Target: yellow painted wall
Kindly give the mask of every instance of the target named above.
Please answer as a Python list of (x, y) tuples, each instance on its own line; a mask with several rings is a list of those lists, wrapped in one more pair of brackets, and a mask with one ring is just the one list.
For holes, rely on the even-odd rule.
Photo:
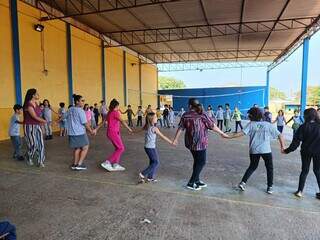
[(128, 53), (126, 59), (127, 61), (126, 66), (127, 72), (127, 82), (128, 104), (130, 104), (135, 111), (137, 108), (140, 104), (139, 80), (139, 59), (136, 57), (129, 54)]
[(101, 68), (102, 63), (101, 60), (101, 47), (100, 40), (78, 29), (72, 27), (71, 29), (72, 39), (71, 37), (72, 51), (72, 56), (73, 78), (73, 92), (84, 96), (87, 104), (92, 105), (101, 101), (102, 97), (102, 91)]
[(13, 72), (12, 42), (11, 31), (11, 24), (9, 6), (9, 0), (0, 0), (0, 36), (0, 100), (0, 139), (8, 138), (8, 131), (9, 119), (13, 112), (12, 107), (15, 101), (14, 79)]
[(105, 59), (106, 67), (106, 84), (107, 92), (106, 90), (107, 100), (107, 106), (113, 98), (115, 98), (119, 101), (122, 108), (123, 108), (124, 104), (123, 75), (123, 51), (122, 49), (114, 48), (110, 48), (105, 50), (106, 52), (106, 61)]
[[(38, 88), (41, 100), (46, 98), (50, 100), (51, 105), (57, 110), (59, 102), (64, 102), (68, 105), (67, 49), (66, 38), (66, 24), (62, 21), (51, 21), (42, 23), (45, 27), (43, 33), (35, 32), (33, 25), (39, 23), (38, 19), (46, 14), (18, 0), (19, 35), (20, 41), (20, 52), (22, 87), (22, 94), (23, 98), (28, 88)], [(102, 99), (101, 64), (101, 51), (100, 40), (76, 28), (71, 28), (72, 35), (73, 85), (74, 92), (78, 93), (84, 96), (88, 103), (92, 104)], [(0, 140), (7, 139), (9, 120), (13, 112), (12, 107), (15, 103), (15, 97), (13, 67), (11, 24), (9, 5), (9, 0), (0, 0), (0, 79), (1, 83), (0, 94)], [(124, 110), (123, 57), (123, 50), (119, 48), (105, 49), (106, 79), (106, 93), (108, 102), (116, 97)], [(127, 77), (128, 101), (135, 109), (139, 104), (139, 70), (137, 57), (127, 54)], [(151, 94), (143, 94), (143, 105), (151, 104), (156, 108), (157, 100), (156, 96), (157, 88), (156, 66), (142, 65), (142, 90)], [(48, 69), (47, 75), (43, 70)]]
[(157, 93), (158, 89), (157, 76), (157, 70), (156, 66), (152, 65), (143, 64), (142, 67), (142, 98), (143, 106), (145, 107), (150, 104), (154, 110), (157, 106)]

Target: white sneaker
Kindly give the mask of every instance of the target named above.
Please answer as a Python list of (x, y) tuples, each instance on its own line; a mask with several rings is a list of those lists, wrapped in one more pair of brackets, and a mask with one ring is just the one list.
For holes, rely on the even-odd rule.
[(113, 171), (113, 169), (111, 163), (108, 161), (104, 161), (106, 162), (101, 163), (101, 167), (108, 171)]
[(124, 171), (125, 169), (125, 168), (118, 164), (113, 164), (112, 169), (113, 167), (113, 171)]
[(27, 159), (27, 165), (31, 166), (35, 165), (34, 164), (32, 160), (33, 159)]

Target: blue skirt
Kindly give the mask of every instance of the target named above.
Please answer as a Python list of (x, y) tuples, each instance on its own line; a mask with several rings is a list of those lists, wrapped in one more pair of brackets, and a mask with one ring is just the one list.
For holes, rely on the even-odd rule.
[(78, 148), (82, 148), (88, 145), (89, 145), (89, 140), (87, 134), (82, 134), (84, 135), (73, 136), (69, 136), (69, 147), (72, 148), (76, 149)]

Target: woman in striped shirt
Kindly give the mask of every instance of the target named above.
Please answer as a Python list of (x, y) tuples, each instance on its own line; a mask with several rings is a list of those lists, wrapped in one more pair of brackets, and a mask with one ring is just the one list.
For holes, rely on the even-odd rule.
[(194, 159), (193, 172), (191, 177), (187, 185), (187, 188), (193, 190), (200, 190), (207, 186), (204, 182), (200, 181), (200, 174), (206, 162), (206, 150), (208, 146), (208, 130), (212, 130), (218, 133), (221, 137), (228, 138), (230, 137), (222, 132), (216, 125), (213, 119), (208, 116), (206, 112), (204, 112), (202, 106), (196, 98), (190, 98), (189, 101), (189, 111), (184, 114), (181, 119), (179, 125), (174, 141), (174, 145), (178, 145), (178, 140), (180, 135), (183, 130), (186, 130), (185, 135), (185, 145), (187, 149), (189, 149), (192, 154)]

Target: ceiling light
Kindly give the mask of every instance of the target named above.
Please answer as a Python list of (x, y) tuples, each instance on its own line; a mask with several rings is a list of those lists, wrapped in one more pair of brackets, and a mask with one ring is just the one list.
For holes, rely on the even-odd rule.
[(34, 29), (39, 32), (42, 32), (44, 30), (44, 26), (40, 24), (36, 24), (35, 26), (34, 24)]

